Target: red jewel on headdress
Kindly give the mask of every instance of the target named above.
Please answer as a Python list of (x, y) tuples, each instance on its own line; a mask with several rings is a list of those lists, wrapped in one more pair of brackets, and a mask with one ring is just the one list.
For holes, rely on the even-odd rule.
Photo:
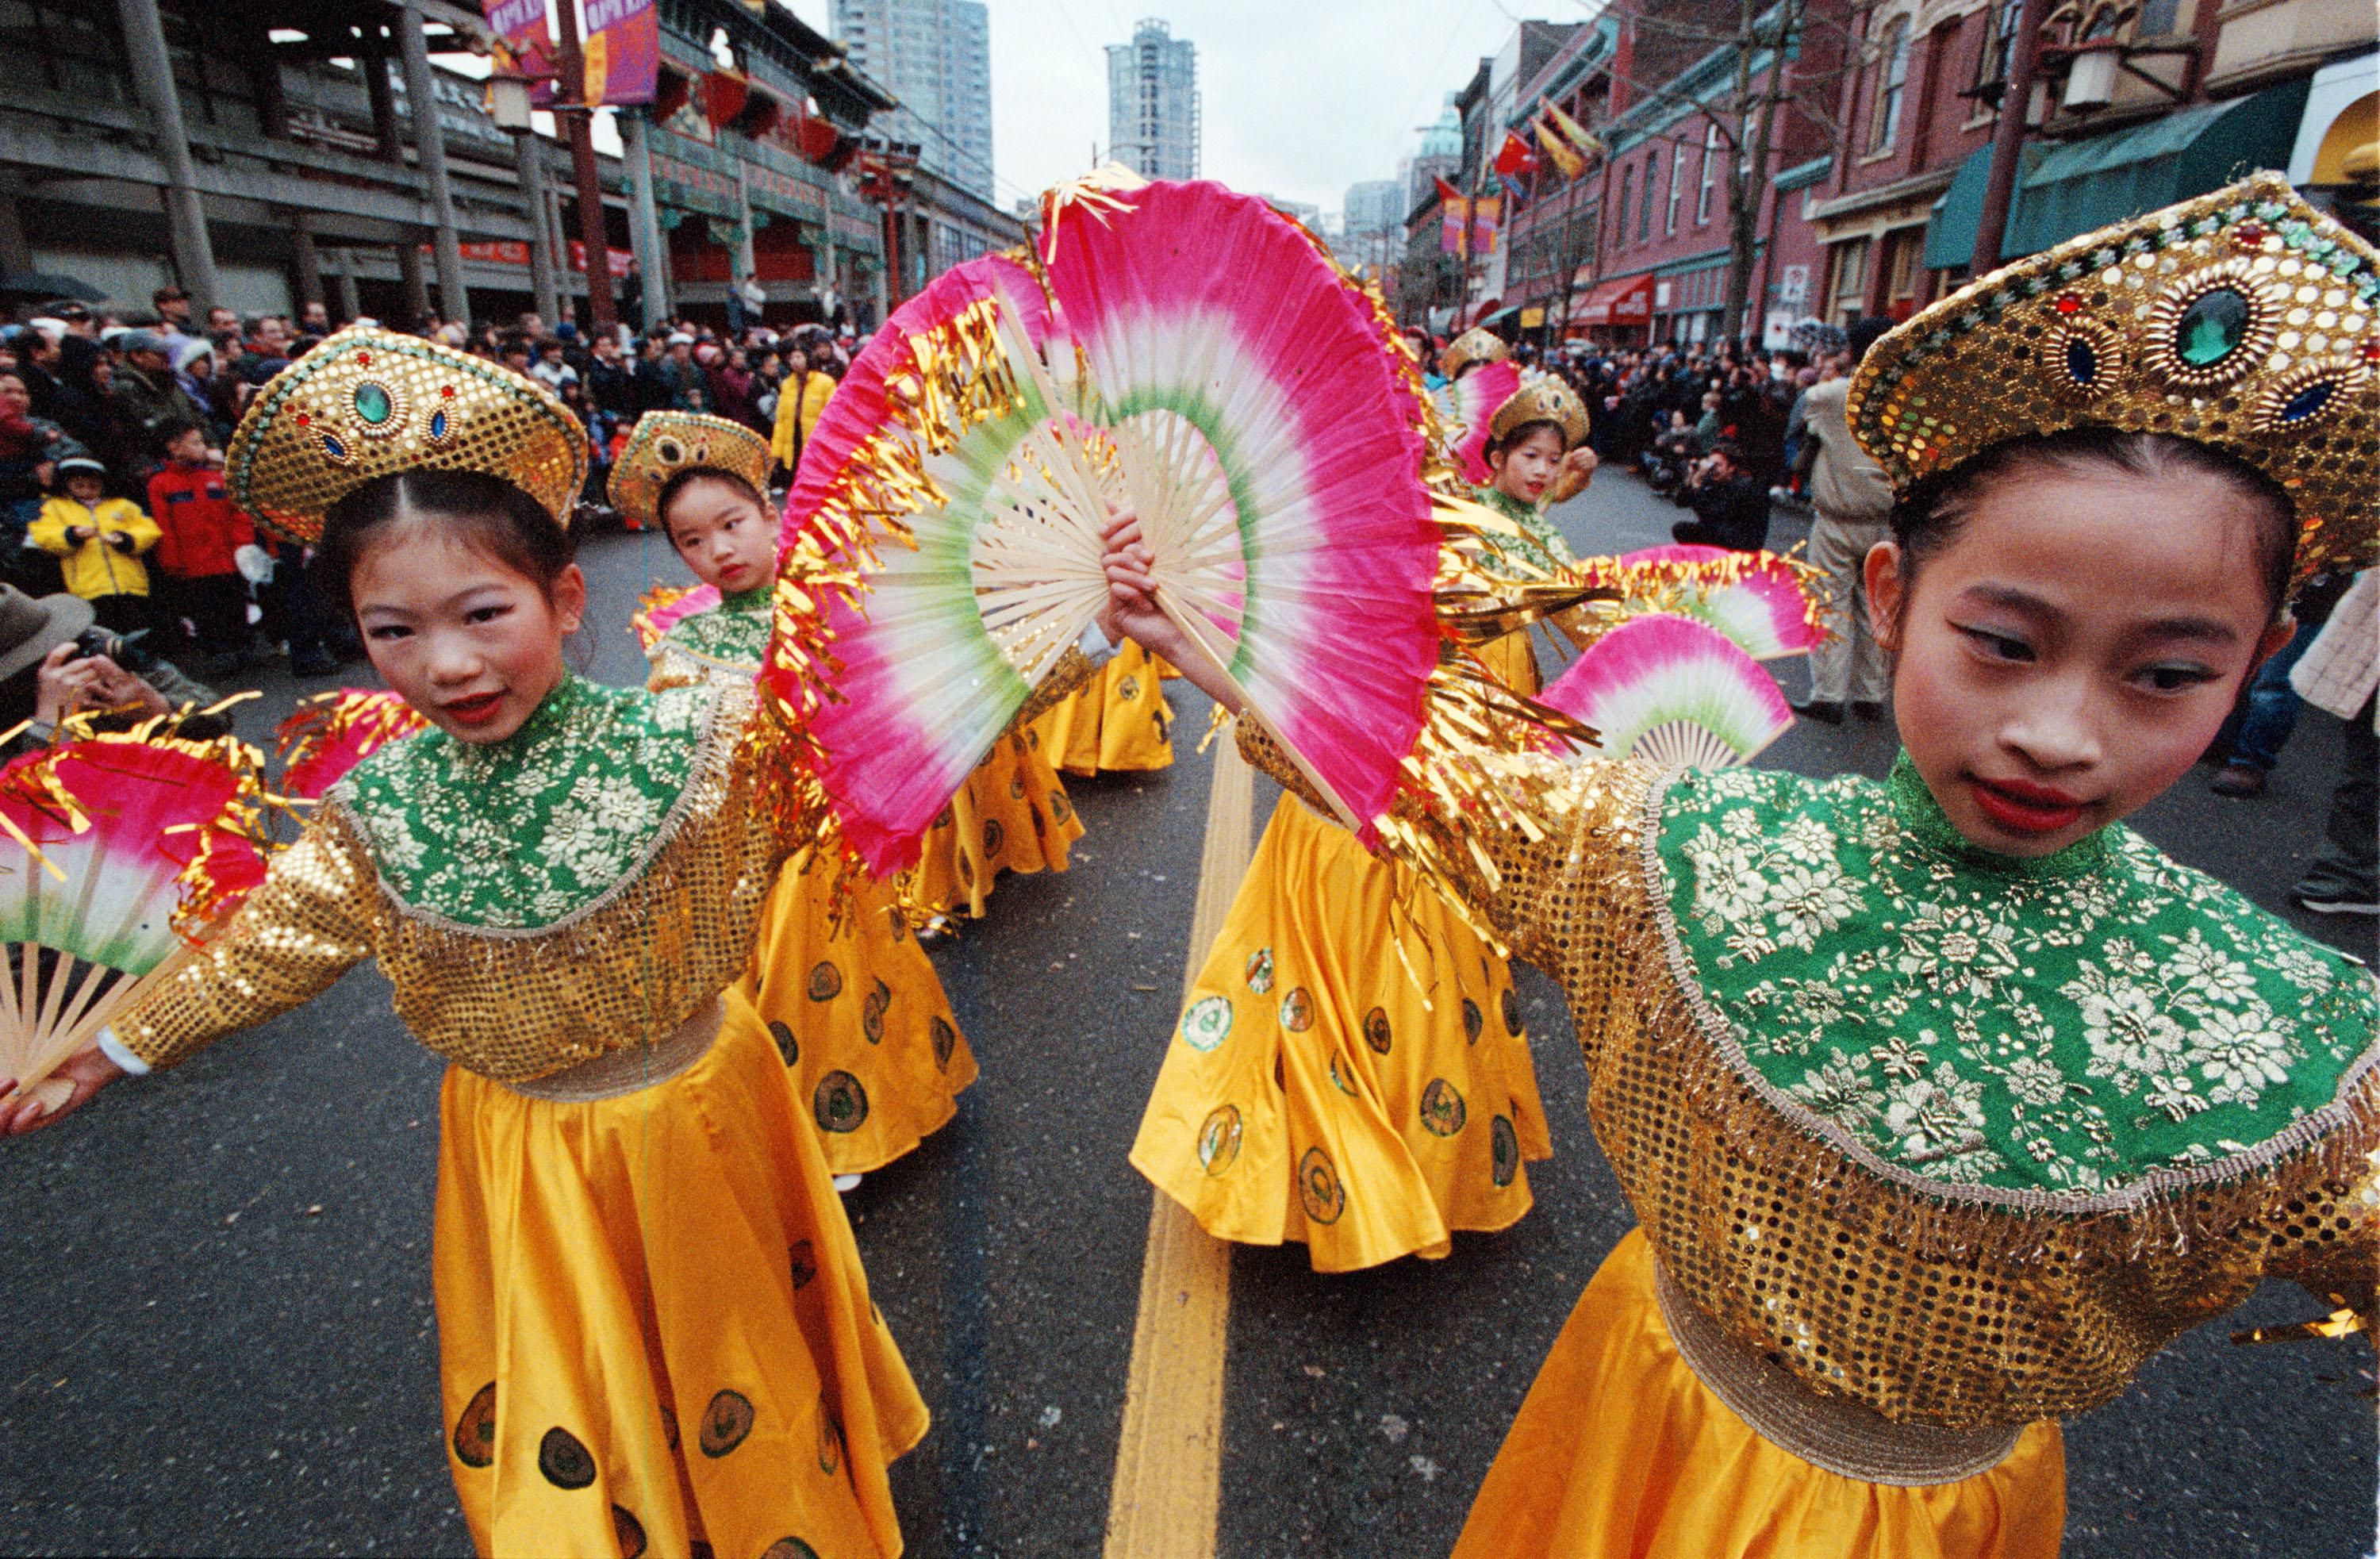
[(2059, 295), (2054, 301), (2055, 311), (2061, 315), (2070, 316), (2080, 311), (2083, 305), (2082, 298), (2075, 293), (2068, 292)]
[(2358, 349), (2362, 360), (2368, 363), (2380, 364), (2380, 336), (2368, 336), (2361, 343)]
[(443, 398), (452, 398), (457, 394), (455, 385), (447, 384), (441, 387), (441, 394)]
[(2240, 225), (2232, 230), (2233, 240), (2239, 247), (2250, 249), (2260, 247), (2268, 234), (2261, 224), (2251, 222)]
[(310, 427), (310, 416), (300, 412), (296, 419), (297, 424), (301, 427)]
[(359, 366), (369, 366), (371, 359), (370, 352), (358, 352), (355, 359)]

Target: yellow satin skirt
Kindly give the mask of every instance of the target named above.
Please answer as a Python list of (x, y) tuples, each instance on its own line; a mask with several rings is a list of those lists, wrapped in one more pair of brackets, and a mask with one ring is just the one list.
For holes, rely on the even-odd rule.
[(1135, 642), (1130, 641), (1087, 682), (1034, 723), (1041, 752), (1053, 765), (1068, 773), (1087, 776), (1101, 772), (1146, 771), (1168, 768), (1174, 760), (1169, 732), (1174, 716), (1160, 689), (1164, 665)]
[(460, 1504), (480, 1553), (496, 1555), (685, 1555), (699, 1543), (721, 1554), (898, 1555), (903, 1546), (885, 1468), (925, 1434), (929, 1416), (896, 1346), (873, 1308), (856, 1248), (808, 1117), (760, 1020), (737, 991), (726, 992), (719, 1037), (687, 1071), (647, 1089), (588, 1103), (531, 1099), (456, 1066), (444, 1076), (433, 1264), (447, 1450)]
[(2055, 1422), (2030, 1425), (1998, 1466), (1954, 1482), (1921, 1487), (1884, 1486), (1822, 1469), (1762, 1439), (1697, 1377), (1681, 1356), (1658, 1310), (1651, 1250), (1641, 1229), (1630, 1231), (1596, 1273), (1536, 1377), (1473, 1506), (1454, 1559), (2057, 1559), (2066, 1507), (2062, 1436)]
[(1003, 736), (932, 825), (914, 873), (914, 893), (924, 904), (980, 919), (999, 871), (1065, 871), (1071, 845), (1085, 832), (1057, 773), (1040, 752), (1038, 731), (1031, 728)]
[[(1137, 1169), (1216, 1237), (1263, 1246), (1303, 1240), (1317, 1271), (1356, 1271), (1410, 1254), (1446, 1256), (1451, 1229), (1498, 1230), (1515, 1223), (1532, 1205), (1524, 1163), (1550, 1156), (1550, 1142), (1509, 968), (1435, 894), (1369, 854), (1346, 832), (1283, 796), (1178, 1022), (1130, 1158)], [(1391, 897), (1402, 887), (1412, 914), (1402, 930), (1411, 976), (1392, 944)]]
[(957, 1095), (977, 1078), (978, 1069), (934, 968), (898, 912), (891, 888), (864, 879), (853, 890), (837, 924), (831, 871), (804, 859), (784, 868), (761, 915), (752, 963), (737, 986), (757, 1011), (790, 1071), (797, 1101), (807, 1101), (831, 1171), (836, 1174), (869, 1172), (909, 1151), (955, 1114)]

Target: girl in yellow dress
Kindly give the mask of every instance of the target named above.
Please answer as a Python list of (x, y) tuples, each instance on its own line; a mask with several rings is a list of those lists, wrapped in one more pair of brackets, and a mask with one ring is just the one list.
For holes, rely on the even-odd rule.
[[(1133, 1164), (1217, 1237), (1257, 1245), (1303, 1240), (1317, 1271), (1359, 1270), (1410, 1254), (1443, 1258), (1454, 1231), (1508, 1228), (1532, 1205), (1524, 1163), (1550, 1157), (1551, 1147), (1511, 968), (1437, 893), (1397, 863), (1375, 858), (1293, 795), (1283, 795), (1182, 1013), (1132, 1151)], [(1493, 427), (1509, 450), (1557, 445), (1537, 491), (1585, 434), (1586, 412), (1559, 381), (1539, 379), (1508, 400)], [(1491, 669), (1537, 686), (1525, 631), (1489, 645)], [(1487, 542), (1519, 553), (1545, 524), (1533, 507), (1527, 528)]]
[[(1492, 481), (1471, 490), (1470, 496), (1509, 524), (1510, 532), (1483, 536), (1484, 565), (1489, 571), (1542, 578), (1578, 561), (1564, 537), (1545, 514), (1551, 505), (1569, 500), (1585, 488), (1598, 462), (1586, 442), (1590, 427), (1586, 409), (1560, 380), (1542, 375), (1528, 382), (1492, 413), (1486, 456)], [(1521, 693), (1534, 695), (1544, 686), (1531, 632), (1523, 628), (1492, 641), (1479, 651), (1480, 657), (1504, 684)]]
[(1014, 721), (936, 820), (925, 839), (919, 864), (908, 873), (905, 890), (912, 899), (930, 908), (980, 919), (999, 872), (1066, 871), (1071, 846), (1085, 832), (1061, 779), (1042, 748), (1035, 715)]
[[(834, 864), (812, 853), (787, 863), (762, 911), (752, 962), (735, 987), (759, 1016), (791, 1072), (797, 1098), (806, 1101), (840, 1191), (854, 1189), (861, 1175), (905, 1153), (954, 1115), (958, 1095), (977, 1077), (977, 1066), (934, 968), (916, 940), (891, 887), (858, 877), (838, 903)], [(777, 531), (760, 497), (771, 452), (756, 433), (731, 420), (703, 414), (662, 411), (641, 418), (611, 479), (611, 502), (642, 528), (659, 528), (691, 571), (722, 597), (717, 608), (679, 619), (649, 646), (652, 691), (716, 679), (747, 683), (759, 673), (771, 626)]]
[(1161, 682), (1171, 670), (1135, 644), (1125, 644), (1095, 678), (1031, 725), (1030, 739), (1043, 757), (1061, 771), (1087, 777), (1101, 772), (1146, 772), (1169, 768), (1174, 760), (1170, 735), (1174, 713), (1162, 694)]
[[(1473, 1506), (1458, 1559), (2054, 1559), (2064, 1522), (2061, 1419), (2108, 1403), (2168, 1342), (2239, 1305), (2268, 1276), (2301, 1282), (2327, 1308), (2369, 1308), (2380, 1254), (2380, 988), (2369, 971), (2162, 854), (2120, 822), (2187, 773), (2259, 664), (2291, 637), (2283, 605), (2311, 573), (2380, 562), (2380, 505), (2356, 431), (2380, 418), (2380, 255), (2266, 174), (1980, 277), (1872, 347), (1850, 390), (1852, 433), (1895, 482), (1892, 536), (1864, 565), (1905, 749), (1888, 781), (1579, 761), (1438, 739), (1413, 755), (1427, 779), (1399, 809), (1450, 887), (1565, 985), (1589, 1069), (1592, 1124), (1640, 1224), (1605, 1261), (1556, 1342)], [(1147, 556), (1121, 531), (1108, 561), (1123, 627), (1229, 702), (1232, 688), (1149, 603)], [(1303, 783), (1258, 735), (1242, 744), (1287, 785)]]
[[(122, 1076), (174, 1066), (218, 1039), (305, 1002), (365, 958), (377, 958), (407, 1028), (445, 1058), (433, 1260), (446, 1447), (460, 1504), (480, 1551), (494, 1554), (897, 1555), (903, 1547), (885, 1468), (925, 1434), (928, 1412), (879, 1317), (816, 1132), (765, 1026), (738, 985), (770, 884), (811, 824), (781, 799), (776, 728), (732, 680), (652, 692), (599, 688), (570, 674), (562, 651), (587, 597), (565, 526), (588, 463), (581, 424), (533, 381), (417, 338), (356, 326), (298, 359), (260, 395), (232, 442), (225, 476), (237, 500), (288, 535), (321, 547), (321, 568), (347, 596), (380, 676), (436, 728), (383, 747), (340, 779), (225, 932), (69, 1065), (71, 1110)], [(12, 1107), (0, 1131), (47, 1124)]]

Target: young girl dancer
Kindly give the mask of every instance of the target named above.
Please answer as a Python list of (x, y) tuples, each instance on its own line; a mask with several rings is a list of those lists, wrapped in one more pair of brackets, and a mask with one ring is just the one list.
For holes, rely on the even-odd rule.
[[(839, 1191), (854, 1189), (861, 1175), (907, 1152), (954, 1115), (957, 1097), (978, 1072), (933, 967), (918, 945), (890, 887), (860, 880), (837, 903), (834, 863), (810, 853), (788, 862), (761, 913), (753, 962), (735, 987), (759, 1016), (792, 1073), (797, 1098), (808, 1102)], [(756, 432), (724, 419), (696, 413), (652, 412), (642, 418), (611, 480), (612, 503), (638, 528), (657, 526), (691, 571), (722, 598), (715, 608), (681, 618), (650, 647), (652, 690), (719, 679), (747, 684), (759, 674), (771, 627), (779, 530), (760, 498), (771, 450)]]
[(531, 381), (430, 343), (367, 327), (344, 330), (285, 370), (243, 419), (225, 473), (239, 504), (320, 552), (324, 577), (346, 590), (378, 673), (437, 728), (383, 747), (341, 781), (222, 936), (71, 1066), (76, 1107), (109, 1080), (180, 1062), (215, 1040), (299, 1004), (370, 956), (394, 983), (396, 1010), (425, 1045), (447, 1057), (433, 1261), (448, 1449), (458, 1497), (479, 1548), (493, 1553), (898, 1553), (902, 1544), (884, 1469), (924, 1434), (928, 1415), (892, 1339), (873, 1312), (857, 1253), (813, 1130), (767, 1030), (735, 981), (749, 962), (752, 930), (789, 846), (771, 794), (773, 726), (732, 681), (652, 693), (597, 688), (568, 673), (562, 652), (587, 598), (564, 525), (587, 469), (582, 430), (565, 407)]
[[(1546, 507), (1575, 495), (1590, 481), (1597, 458), (1585, 444), (1589, 430), (1588, 412), (1566, 384), (1549, 375), (1530, 380), (1492, 414), (1486, 457), (1492, 475), (1490, 482), (1472, 489), (1471, 496), (1512, 525), (1514, 534), (1483, 534), (1485, 563), (1490, 570), (1540, 578), (1578, 561), (1566, 540), (1546, 516)], [(1494, 640), (1480, 649), (1480, 656), (1505, 684), (1524, 694), (1536, 694), (1543, 685), (1531, 634), (1525, 627)]]
[[(1591, 1075), (1590, 1115), (1641, 1224), (1605, 1261), (1555, 1346), (1475, 1504), (1459, 1555), (1809, 1554), (1928, 1559), (2055, 1555), (2064, 1518), (2060, 1419), (2111, 1400), (2166, 1342), (2239, 1303), (2267, 1275), (2366, 1301), (2380, 1252), (2380, 996), (2369, 973), (2164, 856), (2119, 822), (2189, 771), (2258, 664), (2287, 639), (2291, 579), (2374, 562), (2374, 475), (2362, 443), (2380, 412), (2380, 257), (2266, 175), (1991, 274), (1900, 327), (1870, 352), (1852, 388), (1852, 431), (1897, 484), (1893, 535), (1864, 565), (1906, 749), (1888, 783), (1445, 753), (1536, 810), (1549, 834), (1476, 828), (1498, 878), (1465, 865), (1469, 820), (1433, 819), (1455, 889), (1566, 985)], [(1125, 529), (1109, 560), (1127, 629), (1226, 699), (1232, 688), (1148, 608), (1145, 561)]]

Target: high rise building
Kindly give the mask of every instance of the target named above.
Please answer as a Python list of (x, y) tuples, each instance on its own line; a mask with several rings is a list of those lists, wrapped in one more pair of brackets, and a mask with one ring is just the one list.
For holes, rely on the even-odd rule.
[(1108, 45), (1111, 110), (1109, 140), (1111, 155), (1148, 178), (1195, 179), (1199, 174), (1201, 124), (1195, 44), (1172, 38), (1168, 23), (1152, 18), (1138, 21), (1131, 43)]
[(892, 139), (917, 142), (922, 165), (989, 201), (994, 198), (987, 8), (981, 0), (833, 0), (832, 18), (835, 37), (846, 46), (854, 65), (892, 91), (901, 106), (873, 126)]
[(1400, 220), (1425, 199), (1437, 177), (1454, 177), (1462, 165), (1464, 148), (1462, 117), (1455, 103), (1460, 93), (1449, 91), (1445, 97), (1445, 104), (1439, 119), (1423, 131), (1418, 154), (1413, 158), (1407, 169), (1406, 213), (1400, 213)]
[(1401, 229), (1409, 207), (1404, 181), (1393, 179), (1363, 181), (1351, 186), (1344, 196), (1344, 230), (1351, 235)]

